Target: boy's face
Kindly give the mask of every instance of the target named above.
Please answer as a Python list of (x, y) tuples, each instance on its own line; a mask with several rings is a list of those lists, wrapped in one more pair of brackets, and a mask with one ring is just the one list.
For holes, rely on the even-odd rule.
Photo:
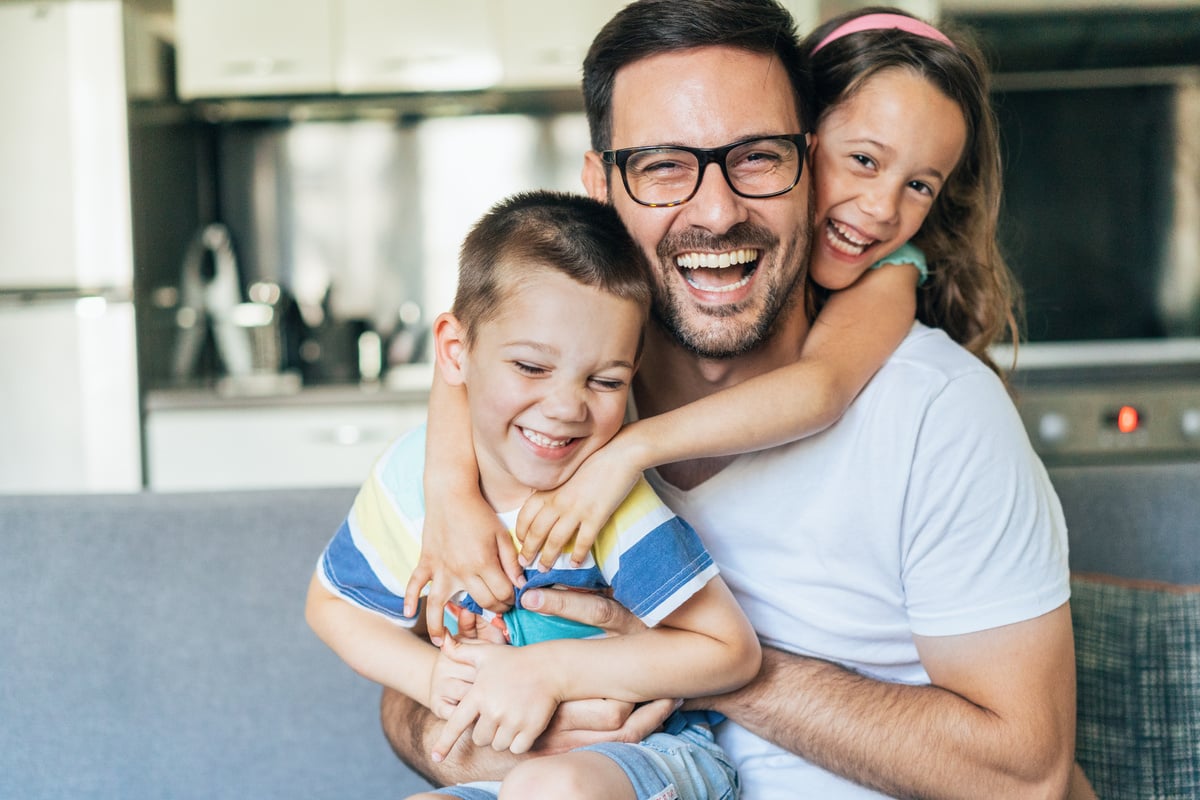
[(577, 283), (560, 273), (540, 269), (508, 290), (500, 315), (477, 329), (473, 346), (460, 352), (460, 380), (466, 384), (475, 446), (484, 494), (493, 507), (503, 511), (518, 508), (533, 490), (551, 489), (566, 481), (589, 455), (611, 439), (622, 425), (630, 383), (634, 373), (644, 315), (638, 304)]

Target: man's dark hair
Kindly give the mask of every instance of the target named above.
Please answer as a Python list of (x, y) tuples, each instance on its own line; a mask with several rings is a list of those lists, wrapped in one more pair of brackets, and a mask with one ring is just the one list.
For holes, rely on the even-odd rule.
[(637, 0), (618, 12), (595, 37), (583, 64), (583, 93), (593, 150), (610, 149), (612, 134), (612, 97), (616, 74), (624, 66), (652, 55), (709, 46), (725, 46), (776, 57), (785, 69), (794, 93), (802, 130), (807, 131), (810, 127), (804, 88), (806, 86), (795, 23), (789, 12), (775, 0)]

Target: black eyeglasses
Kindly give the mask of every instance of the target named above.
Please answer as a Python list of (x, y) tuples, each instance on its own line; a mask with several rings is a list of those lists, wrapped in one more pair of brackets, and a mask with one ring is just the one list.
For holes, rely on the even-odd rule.
[(628, 194), (638, 204), (653, 207), (671, 207), (686, 203), (698, 192), (707, 164), (719, 164), (726, 181), (735, 194), (748, 198), (766, 198), (783, 194), (795, 187), (801, 177), (807, 142), (807, 134), (791, 134), (747, 139), (716, 148), (697, 148), (673, 145), (654, 145), (602, 151), (600, 155), (604, 163), (617, 166)]

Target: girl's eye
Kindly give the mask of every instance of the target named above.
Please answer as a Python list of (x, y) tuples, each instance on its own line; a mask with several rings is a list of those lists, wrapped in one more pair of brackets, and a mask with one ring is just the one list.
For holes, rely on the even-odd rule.
[(924, 195), (925, 195), (931, 198), (936, 196), (936, 190), (929, 184), (919, 181), (913, 181), (909, 183), (909, 187)]
[(513, 363), (517, 370), (523, 374), (531, 376), (540, 376), (546, 374), (547, 370), (541, 367), (524, 362), (516, 361)]
[(869, 168), (873, 168), (875, 164), (874, 160), (869, 156), (861, 154), (852, 154), (850, 157), (860, 165)]

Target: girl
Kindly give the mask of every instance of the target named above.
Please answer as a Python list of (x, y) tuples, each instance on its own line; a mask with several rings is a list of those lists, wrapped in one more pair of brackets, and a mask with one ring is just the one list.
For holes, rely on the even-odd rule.
[[(1001, 181), (996, 128), (988, 100), (988, 73), (979, 51), (961, 36), (954, 39), (908, 14), (875, 7), (852, 12), (820, 26), (801, 45), (811, 78), (809, 93), (817, 126), (809, 157), (815, 183), (809, 302), (812, 325), (799, 361), (668, 413), (632, 422), (555, 491), (534, 494), (522, 507), (517, 526), (523, 545), (519, 557), (494, 531), (494, 514), (478, 499), (477, 474), (469, 454), (462, 402), (435, 385), (431, 427), (448, 433), (426, 472), (428, 507), (456, 517), (452, 526), (427, 517), (422, 561), (405, 594), (414, 599), (429, 580), (430, 636), (441, 635), (440, 605), (456, 591), (464, 588), (482, 604), (503, 608), (523, 579), (521, 566), (549, 567), (569, 543), (573, 560), (583, 559), (598, 532), (644, 469), (667, 463), (753, 451), (812, 435), (834, 423), (907, 333), (915, 319), (940, 328), (999, 373), (986, 348), (1007, 329), (1015, 344), (1014, 284), (995, 243)], [(474, 547), (448, 546), (451, 538), (475, 538)]]

